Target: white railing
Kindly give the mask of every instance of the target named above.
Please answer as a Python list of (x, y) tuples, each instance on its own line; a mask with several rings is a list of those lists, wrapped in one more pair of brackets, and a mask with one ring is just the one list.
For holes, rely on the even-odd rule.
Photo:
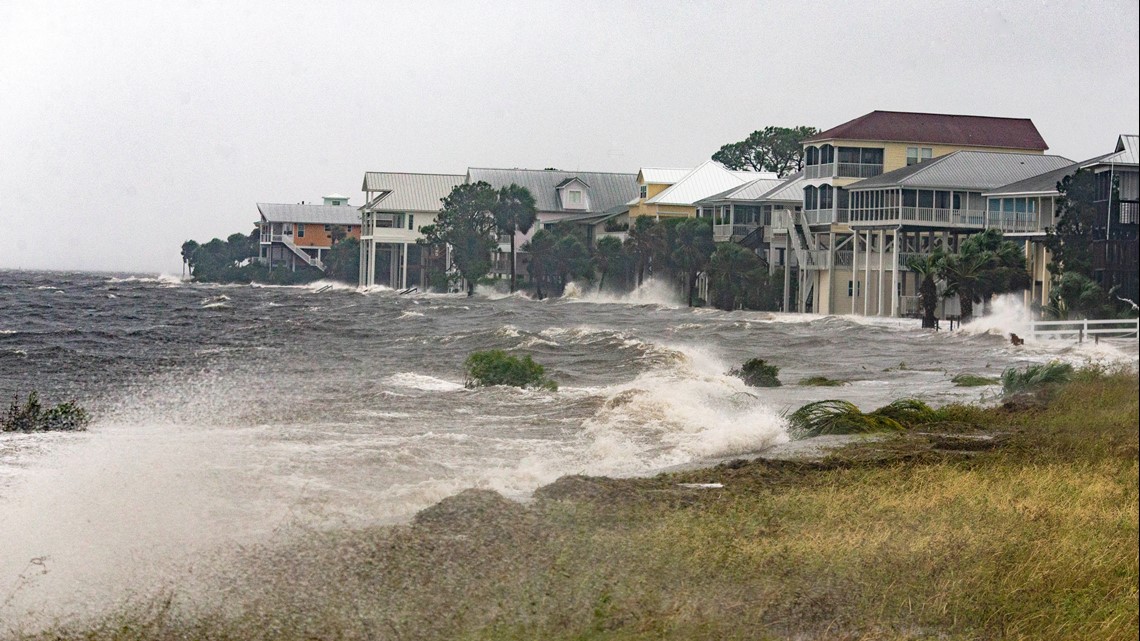
[(714, 225), (713, 230), (714, 241), (721, 242), (727, 241), (737, 237), (742, 238), (750, 233), (759, 226), (757, 223), (746, 223), (742, 224), (722, 224)]
[(808, 225), (817, 225), (848, 222), (848, 209), (817, 209), (815, 210), (804, 210), (803, 214)]
[(804, 167), (804, 179), (810, 179), (821, 178), (834, 176), (835, 166), (832, 162), (827, 164), (811, 165)]
[(1097, 341), (1102, 337), (1130, 338), (1136, 339), (1140, 330), (1140, 319), (1108, 319), (1101, 320), (1034, 321), (1030, 323), (1029, 337), (1035, 339), (1043, 338), (1050, 339), (1067, 339), (1083, 342), (1087, 337)]
[(830, 264), (830, 250), (807, 250), (803, 252), (804, 254), (804, 268), (812, 270), (825, 270), (829, 268)]
[(877, 176), (883, 173), (883, 164), (841, 163), (837, 164), (837, 169), (834, 175), (838, 177), (863, 178), (868, 178)]
[(951, 227), (972, 227), (981, 228), (985, 226), (986, 220), (986, 212), (982, 210), (962, 210), (926, 207), (888, 207), (872, 209), (855, 209), (849, 210), (849, 219), (851, 223), (895, 223), (914, 222)]
[(1026, 213), (1016, 214), (1014, 219), (1000, 212), (989, 212), (987, 216), (987, 227), (1000, 230), (1004, 232), (1017, 233), (1043, 232), (1046, 226), (1042, 224), (1041, 217), (1035, 213)]

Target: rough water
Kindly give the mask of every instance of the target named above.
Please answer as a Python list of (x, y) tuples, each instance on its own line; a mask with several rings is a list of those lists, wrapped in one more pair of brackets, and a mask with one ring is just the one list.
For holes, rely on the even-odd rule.
[[(1005, 300), (994, 315), (955, 333), (922, 331), (915, 320), (790, 315), (683, 308), (663, 287), (651, 285), (627, 297), (572, 291), (562, 300), (533, 301), (522, 296), (400, 295), (321, 283), (306, 287), (209, 286), (181, 283), (178, 278), (75, 273), (0, 272), (0, 400), (37, 389), (46, 403), (76, 399), (96, 417), (88, 432), (72, 434), (0, 434), (0, 634), (34, 616), (55, 616), (102, 605), (192, 574), (212, 553), (266, 540), (290, 529), (392, 524), (465, 487), (486, 487), (519, 499), (563, 474), (640, 475), (671, 467), (753, 454), (788, 440), (782, 414), (808, 401), (840, 396), (868, 409), (907, 395), (937, 404), (992, 395), (997, 388), (956, 388), (949, 380), (959, 372), (996, 376), (1006, 367), (1055, 359), (1137, 364), (1136, 342), (1078, 346), (1060, 341), (1011, 346), (1005, 333), (1023, 328), (1024, 313)], [(557, 392), (496, 388), (464, 389), (462, 364), (469, 352), (490, 347), (531, 354), (561, 386)], [(785, 387), (754, 390), (725, 372), (757, 355), (779, 366)], [(816, 374), (851, 381), (841, 388), (800, 387), (794, 382)]]

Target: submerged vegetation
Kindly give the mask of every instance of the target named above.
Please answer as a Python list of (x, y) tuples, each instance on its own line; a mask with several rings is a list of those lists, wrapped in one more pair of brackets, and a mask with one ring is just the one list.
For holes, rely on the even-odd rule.
[(89, 413), (71, 400), (51, 407), (46, 407), (41, 404), (37, 392), (31, 391), (22, 406), (17, 395), (13, 400), (6, 413), (0, 416), (0, 432), (72, 431), (84, 430), (91, 421)]
[(842, 400), (826, 400), (808, 403), (788, 416), (792, 435), (800, 438), (824, 435), (853, 434), (900, 431), (918, 426), (940, 421), (950, 421), (957, 413), (954, 405), (944, 410), (936, 410), (915, 399), (901, 399), (868, 413), (864, 413), (852, 403)]
[(524, 388), (528, 387), (544, 389), (553, 391), (557, 390), (557, 383), (545, 377), (545, 368), (532, 360), (528, 354), (520, 358), (509, 355), (502, 350), (495, 350), (475, 352), (469, 355), (465, 362), (465, 386), (469, 388), (483, 386), (504, 385)]
[(951, 380), (957, 387), (974, 387), (995, 385), (1000, 382), (998, 378), (987, 377), (965, 373), (954, 376)]
[(767, 363), (764, 359), (754, 358), (745, 362), (741, 367), (730, 370), (729, 375), (739, 377), (747, 384), (754, 387), (777, 387), (782, 385), (778, 377), (779, 367)]
[(802, 386), (810, 386), (833, 387), (846, 385), (847, 381), (832, 379), (822, 376), (812, 376), (801, 379), (798, 384)]
[(849, 446), (817, 461), (751, 460), (645, 478), (565, 477), (535, 492), (533, 502), (518, 504), (488, 490), (470, 490), (439, 503), (405, 526), (306, 532), (287, 545), (248, 549), (220, 574), (216, 599), (174, 590), (91, 622), (70, 623), (17, 638), (21, 641), (119, 641), (151, 639), (281, 639), (524, 640), (747, 639), (817, 641), (844, 639), (969, 641), (1003, 639), (1111, 641), (1136, 638), (1140, 625), (1136, 602), (1138, 578), (1138, 381), (1135, 372), (1090, 372), (1041, 392), (1042, 404), (1019, 409), (966, 407), (932, 410), (907, 402), (879, 414), (897, 421), (926, 420), (922, 429), (892, 432), (880, 440)]

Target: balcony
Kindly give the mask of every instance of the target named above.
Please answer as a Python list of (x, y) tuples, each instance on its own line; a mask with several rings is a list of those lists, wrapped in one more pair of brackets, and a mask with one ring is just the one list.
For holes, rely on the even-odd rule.
[(737, 224), (717, 224), (713, 226), (713, 238), (715, 242), (727, 242), (742, 239), (758, 227), (759, 223), (739, 223)]
[(999, 230), (1005, 233), (1043, 233), (1048, 225), (1043, 223), (1039, 214), (1022, 212), (1014, 215), (1007, 213), (992, 211), (988, 213), (986, 227)]
[(844, 223), (848, 221), (848, 210), (843, 207), (838, 209), (826, 209), (804, 210), (803, 215), (808, 225), (820, 225), (838, 223)]
[(840, 162), (806, 166), (804, 168), (804, 178), (811, 179), (839, 177), (844, 178), (857, 178), (862, 179), (877, 176), (883, 173), (883, 164)]
[(852, 226), (872, 226), (912, 224), (935, 227), (980, 229), (985, 226), (987, 212), (980, 210), (946, 209), (942, 208), (897, 206), (871, 209), (854, 209), (849, 211), (849, 221)]

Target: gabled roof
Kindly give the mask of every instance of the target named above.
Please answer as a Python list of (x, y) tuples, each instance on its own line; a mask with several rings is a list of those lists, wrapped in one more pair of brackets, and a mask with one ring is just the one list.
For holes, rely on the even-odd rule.
[(357, 208), (345, 205), (341, 206), (323, 205), (297, 204), (257, 203), (258, 210), (263, 218), (268, 222), (351, 225), (361, 225), (360, 213)]
[(438, 211), (441, 207), (441, 199), (449, 195), (453, 188), (465, 181), (465, 175), (439, 174), (424, 174), (393, 172), (365, 172), (362, 191), (381, 192), (380, 196), (364, 206), (383, 211)]
[(959, 189), (985, 192), (1050, 171), (1073, 165), (1072, 160), (1058, 156), (1033, 154), (969, 151), (957, 151), (934, 159), (888, 172), (853, 184), (847, 188), (853, 191), (875, 188), (891, 187)]
[(1030, 119), (885, 111), (877, 110), (822, 132), (803, 141), (809, 143), (837, 140), (887, 141), (989, 147), (1043, 151), (1049, 148)]
[(762, 202), (792, 202), (803, 203), (803, 190), (804, 184), (803, 171), (794, 174), (786, 178), (780, 185), (760, 196), (758, 200)]
[(726, 190), (740, 187), (745, 183), (758, 178), (775, 178), (775, 175), (768, 172), (747, 172), (733, 171), (714, 161), (708, 160), (692, 170), (681, 179), (655, 196), (646, 200), (646, 204), (666, 204), (691, 206), (699, 200)]
[(1140, 136), (1136, 135), (1121, 135), (1118, 139), (1114, 152), (1097, 160), (1099, 164), (1130, 165), (1138, 165), (1138, 146), (1140, 146)]
[(348, 200), (348, 197), (335, 192), (333, 193), (322, 197), (325, 199), (344, 200)]
[(1080, 167), (1080, 163), (1072, 164), (1005, 185), (983, 194), (987, 196), (1012, 195), (1049, 195), (1058, 193), (1056, 187), (1058, 182), (1077, 171)]
[(692, 171), (692, 168), (671, 168), (649, 167), (642, 167), (639, 172), (642, 182), (649, 184), (673, 184), (685, 177), (688, 173)]
[(577, 182), (588, 188), (589, 186), (587, 183), (577, 176), (573, 176), (564, 180), (556, 185), (556, 189), (560, 189), (572, 183)]
[(756, 178), (743, 184), (702, 199), (694, 204), (710, 204), (716, 202), (748, 202), (755, 201), (761, 196), (784, 182), (776, 178)]
[(535, 199), (537, 211), (541, 212), (584, 211), (579, 209), (565, 210), (558, 199), (558, 188), (569, 180), (578, 179), (587, 185), (587, 201), (590, 207), (589, 212), (600, 212), (625, 203), (638, 194), (636, 174), (595, 172), (578, 172), (554, 170), (468, 168), (467, 180), (472, 183), (483, 181), (497, 188), (514, 184), (527, 188)]

